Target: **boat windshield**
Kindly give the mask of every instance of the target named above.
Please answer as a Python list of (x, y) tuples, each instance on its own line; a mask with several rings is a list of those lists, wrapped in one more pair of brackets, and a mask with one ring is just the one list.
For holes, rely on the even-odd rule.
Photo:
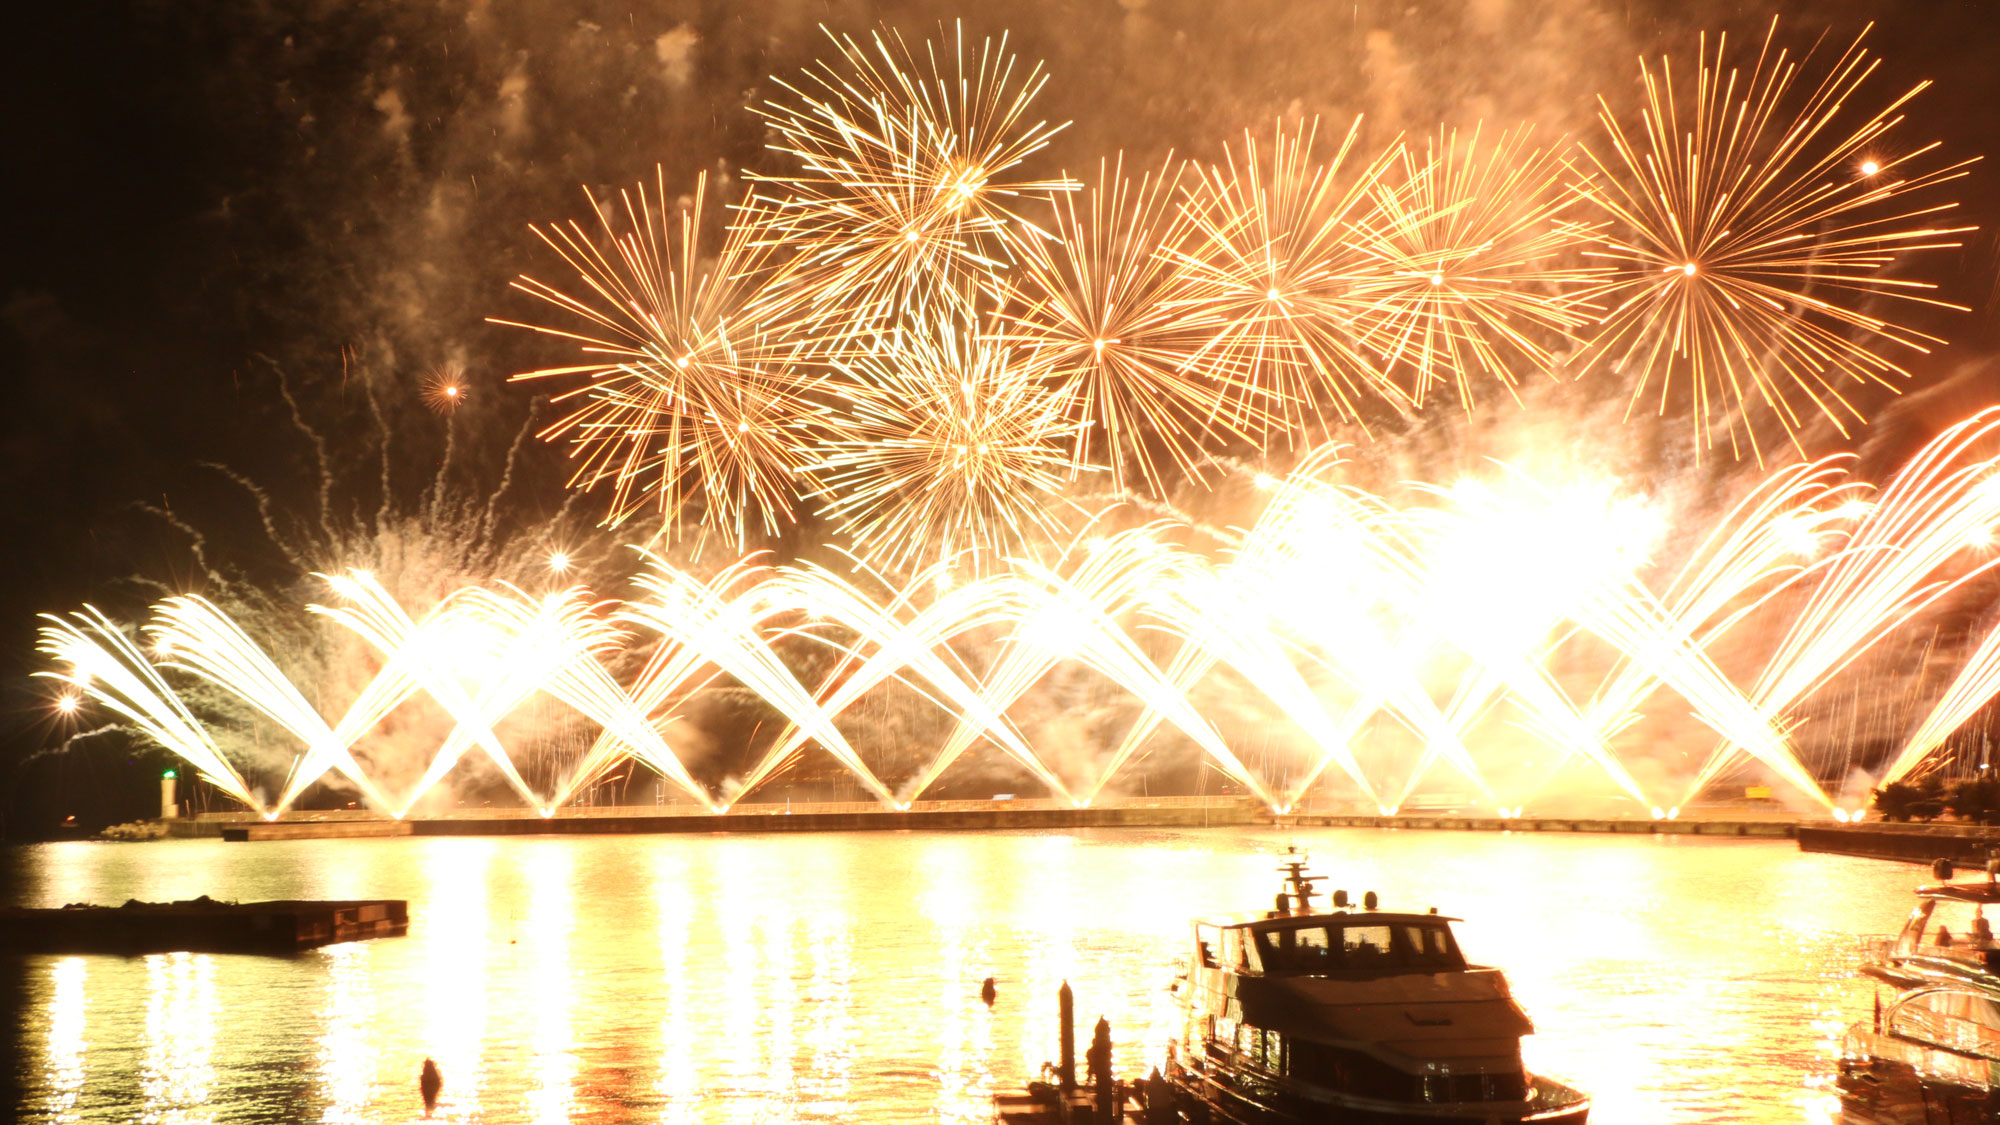
[(1347, 922), (1323, 922), (1259, 930), (1256, 935), (1262, 965), (1266, 972), (1301, 972), (1314, 973), (1344, 970), (1399, 970), (1432, 971), (1464, 968), (1465, 963), (1446, 925), (1440, 923), (1357, 921)]
[(1932, 956), (1984, 963), (1988, 954), (2000, 950), (2000, 942), (1996, 942), (1992, 924), (1981, 905), (1962, 901), (1936, 900), (1924, 902), (1915, 912), (1898, 940), (1895, 953), (1900, 956)]

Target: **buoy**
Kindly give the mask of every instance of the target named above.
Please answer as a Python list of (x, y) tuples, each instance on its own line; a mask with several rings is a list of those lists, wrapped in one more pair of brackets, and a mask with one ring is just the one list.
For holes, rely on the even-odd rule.
[(435, 1109), (442, 1082), (441, 1073), (433, 1060), (427, 1057), (424, 1061), (420, 1077), (420, 1090), (427, 1113)]
[(989, 976), (983, 980), (980, 996), (986, 1006), (990, 1008), (994, 1003), (997, 996), (997, 990), (994, 978)]

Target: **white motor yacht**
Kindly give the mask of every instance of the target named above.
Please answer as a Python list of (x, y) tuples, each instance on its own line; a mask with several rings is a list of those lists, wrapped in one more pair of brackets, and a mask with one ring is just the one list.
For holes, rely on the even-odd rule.
[(1172, 1119), (1184, 1122), (1286, 1125), (1293, 1123), (1541, 1123), (1579, 1125), (1588, 1117), (1589, 1099), (1575, 1088), (1525, 1071), (1519, 1041), (1533, 1029), (1498, 968), (1468, 964), (1451, 930), (1452, 917), (1380, 909), (1372, 891), (1357, 906), (1338, 891), (1326, 912), (1313, 909), (1314, 892), (1301, 855), (1283, 865), (1287, 885), (1272, 911), (1245, 918), (1197, 922), (1190, 964), (1174, 988), (1186, 1011), (1183, 1035), (1170, 1052), (1164, 1076), (1173, 1093)]

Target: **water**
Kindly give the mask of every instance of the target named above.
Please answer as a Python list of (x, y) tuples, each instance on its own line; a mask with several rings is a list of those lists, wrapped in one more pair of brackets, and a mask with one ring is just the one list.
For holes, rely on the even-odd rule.
[[(439, 1121), (986, 1122), (992, 1092), (1016, 1088), (1056, 1052), (1055, 989), (1066, 978), (1076, 987), (1080, 1024), (1109, 1015), (1123, 1075), (1151, 1066), (1175, 1021), (1164, 988), (1187, 953), (1189, 916), (1262, 908), (1278, 888), (1275, 853), (1297, 841), (1348, 891), (1382, 890), (1386, 905), (1463, 915), (1461, 943), (1475, 960), (1504, 966), (1539, 1032), (1525, 1043), (1530, 1068), (1572, 1080), (1596, 1096), (1595, 1121), (1614, 1122), (1825, 1121), (1840, 1031), (1869, 1012), (1871, 986), (1850, 973), (1865, 935), (1897, 927), (1919, 869), (1873, 861), (1801, 854), (1787, 841), (1362, 830), (1203, 830), (338, 840), (264, 843), (54, 844), (5, 852), (17, 904), (183, 898), (400, 897), (411, 900), (410, 936), (280, 958), (210, 955), (16, 958), (15, 1076), (26, 1120), (186, 1122), (399, 1121), (422, 1117), (415, 1079), (426, 1055), (444, 1072)], [(990, 1013), (977, 996), (984, 977), (997, 977), (1000, 998)]]

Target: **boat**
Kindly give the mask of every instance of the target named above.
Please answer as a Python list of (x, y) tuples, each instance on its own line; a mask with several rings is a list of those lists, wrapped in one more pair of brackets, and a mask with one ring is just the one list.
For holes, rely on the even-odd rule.
[(1357, 906), (1337, 890), (1327, 911), (1317, 911), (1305, 857), (1295, 852), (1281, 868), (1286, 883), (1272, 910), (1251, 917), (1197, 921), (1189, 964), (1173, 987), (1185, 1011), (1184, 1032), (1170, 1047), (1163, 1074), (1174, 1104), (1160, 1119), (1197, 1125), (1350, 1125), (1427, 1125), (1444, 1122), (1579, 1125), (1587, 1120), (1590, 1101), (1583, 1092), (1524, 1069), (1519, 1040), (1534, 1028), (1511, 994), (1501, 969), (1467, 963), (1452, 930), (1453, 917), (1383, 910), (1371, 890)]
[(1916, 888), (1917, 902), (1898, 936), (1880, 945), (1860, 971), (1898, 991), (1885, 1003), (1878, 991), (1872, 1018), (1852, 1025), (1844, 1037), (1836, 1084), (1841, 1100), (1842, 1121), (1860, 1125), (1979, 1122), (2000, 1120), (2000, 945), (1995, 942), (1987, 910), (2000, 906), (2000, 861), (1988, 862), (1985, 880), (1954, 882), (1951, 861), (1939, 860), (1932, 870), (1940, 882)]
[(1996, 945), (1988, 908), (2000, 908), (2000, 860), (1988, 862), (1985, 880), (1952, 881), (1956, 870), (1948, 858), (1934, 862), (1931, 873), (1941, 882), (1916, 888), (1917, 902), (1897, 936), (1876, 949), (1860, 971), (1898, 989), (1909, 990), (1927, 985), (1966, 981), (2000, 984), (2000, 945)]

